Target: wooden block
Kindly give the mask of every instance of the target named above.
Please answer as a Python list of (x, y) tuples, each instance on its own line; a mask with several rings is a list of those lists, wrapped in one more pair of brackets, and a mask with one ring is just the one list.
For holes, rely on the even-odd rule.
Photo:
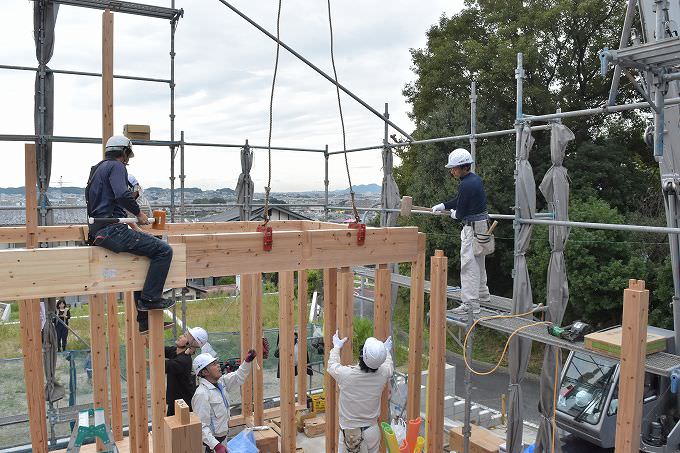
[(421, 387), (423, 342), (422, 335), (424, 323), (424, 290), (425, 268), (425, 254), (426, 236), (423, 232), (418, 234), (418, 255), (416, 261), (411, 263), (411, 278), (409, 326), (410, 324), (409, 341), (408, 376), (407, 415), (409, 420), (414, 420), (420, 416), (420, 405)]
[(256, 439), (256, 445), (260, 453), (279, 453), (279, 440), (281, 439), (277, 433), (274, 430), (270, 429), (268, 430), (258, 431), (254, 431), (255, 441)]
[[(167, 453), (194, 453), (203, 451), (202, 439), (201, 422), (198, 416), (188, 411), (188, 406), (181, 400), (184, 404), (181, 410), (186, 409), (186, 414), (182, 414), (176, 413), (176, 415), (164, 418), (164, 441)], [(185, 415), (189, 423), (183, 423), (181, 417)]]
[[(472, 432), (470, 437), (469, 448), (469, 453), (498, 453), (500, 445), (504, 444), (506, 440), (484, 428), (475, 425), (471, 425)], [(449, 435), (449, 449), (452, 451), (463, 452), (464, 438), (462, 432), (462, 427), (457, 427), (450, 430)]]
[(320, 436), (324, 434), (326, 429), (326, 422), (325, 415), (321, 414), (312, 418), (306, 419), (304, 422), (304, 427), (303, 429), (306, 436), (311, 438)]
[(123, 135), (131, 139), (150, 140), (150, 126), (146, 125), (126, 124), (123, 130)]
[(187, 403), (183, 399), (179, 399), (174, 401), (175, 413), (179, 418), (180, 425), (188, 425), (190, 422), (190, 409)]
[[(584, 345), (586, 348), (610, 357), (619, 358), (621, 354), (621, 350), (623, 327), (617, 327), (603, 331), (589, 334), (584, 337)], [(645, 354), (647, 355), (666, 350), (667, 343), (667, 339), (660, 335), (648, 331), (646, 336), (645, 347)]]
[(408, 196), (403, 196), (401, 200), (400, 209), (400, 216), (409, 216), (411, 213), (412, 205), (413, 205), (412, 201), (412, 197)]
[(299, 432), (303, 432), (304, 430), (304, 424), (305, 420), (306, 420), (316, 417), (318, 414), (314, 412), (298, 412), (296, 416), (296, 423), (298, 431)]

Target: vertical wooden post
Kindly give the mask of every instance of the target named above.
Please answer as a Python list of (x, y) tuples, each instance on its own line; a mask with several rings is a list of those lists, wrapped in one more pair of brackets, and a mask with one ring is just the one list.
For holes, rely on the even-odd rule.
[(443, 450), (443, 429), (444, 415), (443, 411), (446, 334), (446, 295), (448, 258), (444, 256), (443, 250), (436, 250), (431, 262), (430, 334), (429, 357), (429, 367), (428, 378), (426, 428), (427, 432), (426, 451), (431, 452), (439, 452)]
[(279, 272), (279, 319), (280, 387), (281, 427), (281, 452), (292, 453), (296, 451), (296, 436), (297, 430), (295, 420), (295, 384), (293, 363), (294, 357), (294, 273), (290, 271)]
[[(241, 307), (240, 336), (241, 354), (244, 354), (253, 347), (252, 329), (253, 323), (252, 317), (253, 299), (253, 275), (241, 275)], [(242, 387), (242, 414), (246, 417), (250, 417), (253, 412), (253, 376), (251, 372), (246, 379)]]
[(164, 343), (163, 310), (149, 310), (149, 362), (151, 382), (152, 431), (153, 452), (165, 452), (164, 425), (164, 418), (167, 410), (166, 399), (165, 365), (164, 356)]
[(628, 288), (624, 290), (621, 355), (619, 385), (619, 405), (616, 424), (616, 431), (615, 448), (616, 452), (637, 452), (639, 448), (643, 407), (643, 397), (649, 301), (649, 291), (645, 289), (645, 281), (630, 279)]
[[(324, 269), (323, 283), (324, 287), (324, 359), (324, 363), (328, 365), (329, 354), (332, 347), (332, 338), (337, 328), (337, 269), (334, 268)], [(324, 387), (326, 394), (326, 416), (325, 439), (326, 452), (337, 452), (338, 446), (338, 427), (337, 386), (335, 381), (328, 372), (324, 372)]]
[(425, 268), (425, 241), (427, 236), (423, 233), (418, 233), (418, 253), (416, 261), (411, 263), (410, 311), (409, 320), (409, 343), (408, 376), (407, 417), (412, 420), (420, 416), (420, 408), (422, 361), (423, 344), (422, 339), (424, 316), (424, 290)]
[[(374, 304), (374, 336), (381, 341), (385, 341), (390, 334), (391, 326), (391, 268), (386, 264), (381, 264), (376, 268), (375, 279)], [(389, 397), (387, 385), (383, 390), (381, 402), (381, 411), (378, 422), (389, 422)], [(385, 453), (385, 446), (383, 437), (381, 435), (381, 442), (380, 451)]]
[(135, 388), (137, 411), (137, 438), (135, 442), (137, 446), (139, 453), (149, 453), (148, 410), (147, 379), (147, 357), (146, 352), (145, 339), (140, 333), (137, 321), (136, 322), (137, 310), (134, 301), (134, 296), (131, 292), (129, 297), (133, 298), (132, 307), (133, 320), (132, 323), (134, 342), (133, 347), (134, 358)]
[(128, 402), (129, 446), (131, 453), (139, 453), (139, 448), (136, 442), (137, 438), (137, 423), (138, 411), (136, 395), (135, 374), (134, 347), (134, 325), (135, 321), (133, 296), (131, 292), (125, 292), (124, 297), (126, 336), (125, 341), (126, 363), (127, 394)]
[[(107, 362), (106, 351), (106, 330), (104, 317), (106, 310), (106, 296), (102, 294), (94, 294), (89, 296), (90, 326), (92, 374), (93, 398), (94, 408), (104, 408), (107, 424), (111, 423), (110, 412), (108, 397)], [(103, 446), (102, 441), (97, 440), (97, 446), (98, 452)]]
[(341, 361), (343, 365), (350, 365), (353, 361), (353, 312), (354, 290), (354, 280), (352, 270), (348, 267), (342, 267), (339, 273), (338, 292), (338, 305), (337, 320), (340, 339), (341, 338), (347, 337), (347, 341), (341, 351)]
[(117, 305), (117, 293), (110, 293), (105, 296), (107, 300), (107, 313), (109, 344), (109, 376), (111, 392), (111, 423), (112, 433), (115, 440), (120, 442), (123, 438), (122, 402), (121, 389), (120, 356), (120, 347)]
[[(40, 300), (36, 299), (18, 300), (20, 323), (20, 330), (22, 350), (24, 365), (24, 376), (31, 437), (32, 451), (39, 453), (46, 453), (48, 449), (44, 385), (44, 368), (42, 356), (42, 345), (40, 311)], [(37, 175), (36, 152), (35, 144), (25, 144), (26, 234), (26, 248), (34, 248), (38, 246), (37, 237)]]
[[(253, 325), (252, 331), (255, 344), (254, 346), (257, 353), (257, 359), (262, 364), (263, 345), (262, 341), (263, 335), (262, 307), (263, 303), (262, 274), (258, 273), (253, 275), (251, 280), (252, 292), (254, 296)], [(264, 396), (263, 365), (253, 368), (253, 374), (254, 422), (255, 425), (260, 426), (264, 424)]]
[(308, 286), (307, 277), (307, 270), (299, 270), (298, 273), (298, 359), (297, 367), (298, 373), (298, 384), (297, 388), (298, 396), (297, 401), (299, 405), (306, 405), (307, 397), (307, 304), (307, 290)]
[(113, 15), (107, 8), (102, 14), (102, 152), (104, 152), (106, 142), (113, 134), (113, 29)]

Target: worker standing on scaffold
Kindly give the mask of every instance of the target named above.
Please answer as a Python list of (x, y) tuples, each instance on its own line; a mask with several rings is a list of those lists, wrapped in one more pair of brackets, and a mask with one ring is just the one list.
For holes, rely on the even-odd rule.
[[(92, 245), (100, 246), (117, 253), (125, 252), (150, 258), (151, 262), (142, 291), (135, 292), (135, 301), (138, 311), (169, 308), (174, 305), (174, 301), (162, 298), (162, 292), (169, 270), (173, 253), (172, 249), (168, 244), (153, 236), (130, 228), (125, 223), (101, 223), (95, 222), (89, 226), (88, 242)], [(134, 155), (131, 140), (123, 136), (112, 136), (106, 143), (104, 160), (91, 168), (86, 189), (87, 216), (94, 218), (126, 218), (125, 209), (136, 216), (140, 225), (148, 224), (148, 216), (141, 211), (130, 190), (126, 165)], [(141, 333), (148, 331), (148, 323), (138, 319)]]
[(343, 366), (340, 362), (340, 351), (348, 338), (339, 339), (337, 330), (333, 337), (333, 348), (330, 352), (327, 371), (336, 381), (339, 387), (339, 453), (375, 453), (379, 452), (381, 433), (378, 423), (380, 412), (380, 406), (383, 390), (394, 372), (394, 368), (391, 355), (392, 341), (391, 336), (384, 342), (370, 336), (361, 347), (358, 366)]
[(451, 218), (462, 221), (460, 257), (461, 261), (460, 278), (462, 305), (448, 313), (458, 318), (467, 319), (468, 311), (472, 310), (474, 314), (480, 313), (480, 301), (488, 301), (490, 297), (485, 266), (485, 255), (490, 253), (489, 249), (491, 237), (487, 235), (488, 225), (487, 199), (482, 179), (478, 175), (471, 171), (472, 156), (466, 149), (458, 148), (450, 153), (445, 168), (449, 169), (452, 176), (460, 180), (458, 194), (452, 199), (444, 203), (440, 203), (432, 207), (432, 212), (436, 213), (447, 209), (451, 210)]

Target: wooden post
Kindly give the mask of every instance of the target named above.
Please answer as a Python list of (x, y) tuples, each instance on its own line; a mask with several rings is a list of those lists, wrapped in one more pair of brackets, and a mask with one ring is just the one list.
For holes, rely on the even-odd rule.
[[(44, 385), (44, 367), (42, 355), (42, 345), (40, 311), (40, 300), (36, 299), (18, 300), (21, 342), (24, 365), (24, 376), (31, 437), (32, 451), (39, 453), (46, 453), (48, 449)], [(25, 151), (26, 229), (26, 248), (34, 248), (38, 247), (37, 234), (37, 175), (36, 152), (35, 144), (25, 144)]]
[(134, 347), (134, 331), (135, 315), (133, 294), (127, 291), (124, 295), (125, 316), (126, 336), (125, 341), (126, 363), (127, 396), (128, 400), (128, 405), (129, 443), (130, 453), (139, 453), (139, 448), (136, 442), (137, 438), (137, 423), (138, 411), (136, 395), (135, 374)]
[[(240, 332), (240, 342), (242, 355), (253, 347), (252, 329), (253, 325), (252, 315), (253, 301), (253, 286), (252, 282), (253, 278), (252, 274), (241, 275), (241, 309)], [(242, 387), (242, 414), (247, 417), (251, 416), (253, 412), (253, 376), (251, 372), (246, 379)]]
[(111, 391), (111, 423), (112, 433), (115, 440), (119, 441), (123, 439), (122, 401), (121, 390), (120, 353), (120, 342), (119, 337), (117, 293), (110, 293), (106, 295), (107, 303), (107, 313), (109, 344), (109, 376)]
[(412, 421), (420, 416), (420, 408), (422, 361), (423, 344), (422, 337), (424, 318), (424, 291), (425, 269), (425, 243), (426, 235), (421, 232), (418, 236), (418, 255), (417, 260), (411, 263), (410, 315), (409, 320), (409, 342), (408, 377), (407, 418)]
[(447, 258), (441, 250), (436, 250), (431, 262), (430, 334), (429, 357), (429, 367), (428, 378), (426, 428), (427, 433), (426, 444), (428, 452), (439, 452), (443, 450), (443, 429), (444, 415), (443, 410), (446, 337), (446, 317)]
[[(106, 296), (102, 294), (94, 294), (89, 296), (90, 323), (91, 351), (93, 402), (95, 408), (103, 408), (107, 424), (111, 423), (108, 395), (106, 336), (105, 318), (106, 306)], [(97, 447), (98, 451), (104, 447), (101, 441), (97, 439)]]
[(616, 452), (635, 452), (639, 450), (643, 409), (643, 399), (649, 300), (649, 291), (645, 289), (645, 281), (630, 279), (628, 288), (624, 290), (621, 355), (619, 385), (619, 406), (616, 423), (616, 433), (615, 446)]
[[(391, 325), (391, 268), (386, 264), (381, 264), (376, 268), (375, 279), (374, 306), (374, 336), (381, 341), (385, 341), (390, 334)], [(389, 395), (387, 385), (382, 392), (381, 405), (381, 412), (378, 422), (390, 422), (389, 417)], [(384, 453), (386, 449), (383, 436), (381, 436), (380, 452)]]
[(353, 361), (353, 312), (354, 290), (354, 277), (350, 267), (342, 267), (339, 274), (338, 291), (338, 305), (337, 320), (340, 339), (341, 338), (347, 337), (347, 341), (344, 345), (341, 351), (341, 361), (343, 365), (350, 365)]
[[(323, 283), (324, 287), (324, 363), (328, 365), (329, 353), (333, 346), (332, 339), (337, 327), (337, 269), (333, 268), (324, 269)], [(326, 400), (325, 404), (326, 414), (325, 440), (326, 452), (336, 452), (338, 448), (338, 427), (337, 386), (335, 381), (328, 372), (324, 372), (324, 387), (326, 394)]]
[(167, 410), (166, 399), (166, 392), (164, 350), (163, 310), (149, 310), (149, 362), (151, 382), (152, 431), (153, 452), (166, 452), (163, 432), (164, 418)]
[[(135, 388), (137, 411), (137, 439), (135, 440), (139, 453), (149, 453), (148, 410), (147, 379), (147, 356), (146, 352), (145, 339), (140, 333), (137, 321), (136, 322), (137, 310), (133, 299), (132, 306), (132, 313), (134, 316), (132, 323), (134, 340), (133, 349), (134, 356)], [(130, 297), (134, 298), (133, 293), (130, 293)]]
[(294, 273), (290, 271), (279, 272), (279, 315), (280, 391), (281, 423), (281, 450), (285, 453), (294, 453), (296, 449), (296, 436), (297, 430), (295, 420), (295, 400), (294, 357)]
[(113, 29), (113, 15), (107, 8), (102, 14), (102, 152), (104, 153), (106, 141), (113, 135)]
[(307, 276), (307, 270), (300, 270), (298, 273), (298, 360), (297, 368), (298, 372), (298, 384), (297, 388), (298, 396), (297, 401), (299, 405), (306, 405), (307, 399), (307, 318), (307, 291), (308, 287)]
[(262, 341), (263, 335), (262, 307), (263, 303), (262, 273), (254, 274), (251, 279), (252, 293), (254, 297), (253, 318), (252, 316), (253, 327), (252, 331), (255, 344), (254, 347), (257, 353), (257, 359), (261, 365), (260, 367), (253, 367), (253, 379), (254, 417), (254, 424), (260, 426), (264, 424), (264, 400), (263, 361), (262, 357), (263, 351), (263, 345)]

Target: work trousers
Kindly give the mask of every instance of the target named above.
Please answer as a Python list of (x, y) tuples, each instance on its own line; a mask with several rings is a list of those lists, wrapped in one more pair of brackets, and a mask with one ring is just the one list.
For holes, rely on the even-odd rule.
[[(369, 427), (363, 431), (363, 440), (361, 444), (359, 452), (362, 453), (378, 453), (379, 451), (381, 435), (379, 426), (376, 424)], [(342, 428), (339, 432), (338, 449), (338, 453), (351, 453), (346, 449), (345, 442)]]
[(474, 248), (475, 232), (479, 234), (484, 234), (488, 228), (487, 220), (480, 220), (464, 226), (461, 232), (461, 247), (460, 251), (461, 263), (460, 279), (461, 281), (461, 297), (463, 303), (467, 303), (483, 301), (488, 301), (490, 297), (489, 290), (487, 284), (487, 276), (485, 266), (485, 255), (481, 254), (475, 255)]

